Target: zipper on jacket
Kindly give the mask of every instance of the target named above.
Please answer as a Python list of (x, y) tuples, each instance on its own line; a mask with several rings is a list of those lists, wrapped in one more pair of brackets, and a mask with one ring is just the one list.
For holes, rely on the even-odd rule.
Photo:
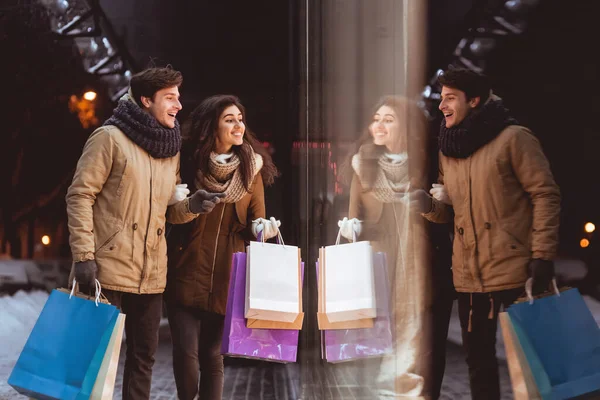
[(143, 285), (143, 282), (146, 277), (146, 269), (148, 264), (147, 261), (148, 256), (147, 247), (147, 242), (149, 233), (150, 225), (152, 214), (152, 205), (153, 181), (152, 158), (148, 153), (149, 162), (150, 166), (150, 184), (149, 207), (149, 211), (147, 224), (144, 242), (143, 262), (141, 278), (140, 283), (140, 292)]
[(220, 218), (216, 237), (215, 242), (214, 250), (212, 267), (211, 272), (211, 280), (209, 294), (209, 299), (211, 295), (212, 297), (214, 278), (214, 274), (216, 259), (218, 244), (222, 221), (224, 214), (225, 208), (228, 204), (224, 204), (222, 210)]

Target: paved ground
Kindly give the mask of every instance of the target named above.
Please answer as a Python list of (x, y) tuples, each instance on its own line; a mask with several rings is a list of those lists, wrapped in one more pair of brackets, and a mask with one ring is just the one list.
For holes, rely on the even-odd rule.
[[(299, 364), (290, 364), (286, 365), (239, 359), (227, 359), (224, 400), (331, 400), (335, 399), (372, 400), (377, 398), (363, 383), (369, 371), (362, 370), (353, 363), (335, 365), (329, 364), (320, 364), (316, 367), (301, 369)], [(446, 375), (444, 379), (441, 400), (453, 400), (470, 399), (467, 371), (462, 350), (458, 345), (448, 342)], [(153, 381), (152, 400), (177, 400), (172, 370), (170, 339), (165, 329), (161, 329), (162, 340), (156, 358)], [(27, 399), (18, 394), (5, 383), (14, 365), (14, 360), (0, 360), (0, 400), (17, 399)], [(507, 368), (505, 363), (501, 361), (500, 366), (501, 385), (503, 392), (502, 400), (512, 399)], [(114, 399), (121, 400), (121, 391), (122, 374), (118, 375)], [(124, 351), (122, 351), (119, 372), (123, 371)]]
[[(231, 359), (227, 361), (224, 400), (293, 400), (297, 399), (308, 400), (332, 399), (372, 400), (376, 398), (370, 390), (360, 385), (359, 380), (366, 372), (359, 370), (350, 363), (338, 365), (326, 365), (315, 370), (302, 372), (305, 381), (314, 382), (301, 384), (301, 373), (299, 364), (282, 365), (271, 363)], [(449, 342), (447, 367), (442, 390), (442, 400), (453, 400), (470, 399), (467, 371), (462, 350), (458, 345)], [(157, 355), (157, 362), (154, 372), (152, 400), (177, 400), (176, 396), (171, 364), (170, 345), (169, 341), (163, 341)], [(503, 393), (502, 400), (513, 399), (506, 364), (501, 361), (500, 366), (501, 386)], [(114, 399), (121, 399), (120, 390), (121, 377), (119, 375)]]

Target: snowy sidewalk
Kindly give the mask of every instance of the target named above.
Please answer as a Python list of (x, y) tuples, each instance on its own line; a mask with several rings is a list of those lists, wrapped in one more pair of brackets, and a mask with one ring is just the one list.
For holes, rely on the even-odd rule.
[[(347, 398), (356, 399), (363, 398), (357, 394), (365, 391), (352, 377), (360, 375), (360, 371), (354, 371), (349, 363), (347, 367), (318, 367), (308, 375), (315, 377), (301, 383), (299, 364), (285, 366), (277, 364), (261, 363), (254, 365), (236, 362), (226, 367), (226, 388), (224, 399), (234, 400), (253, 399), (286, 399), (293, 400), (303, 388), (314, 386), (333, 393), (332, 398)], [(0, 400), (26, 398), (19, 395), (7, 384), (7, 380), (22, 349), (48, 297), (47, 292), (37, 291), (28, 293), (20, 291), (14, 295), (0, 297)], [(456, 400), (469, 398), (468, 375), (461, 347), (461, 332), (455, 304), (449, 330), (448, 359), (442, 398)], [(171, 346), (167, 327), (164, 320), (161, 327), (161, 341), (154, 373), (153, 400), (169, 400), (175, 398), (175, 393), (170, 352)], [(501, 362), (501, 378), (503, 390), (503, 399), (510, 398), (510, 386), (506, 364)], [(588, 296), (583, 297), (600, 326), (600, 302)], [(499, 331), (497, 348), (499, 359), (505, 359), (502, 337)], [(578, 273), (577, 265), (568, 265), (568, 274)], [(567, 265), (559, 263), (556, 272), (560, 274)], [(122, 377), (120, 373), (117, 382), (117, 390)], [(119, 399), (121, 394), (117, 392), (114, 398)], [(122, 372), (123, 353), (120, 370)]]
[(0, 297), (0, 399), (6, 399), (13, 398), (16, 393), (7, 383), (8, 378), (15, 364), (44, 305), (49, 295), (43, 291), (26, 292), (20, 291), (11, 296), (6, 296)]

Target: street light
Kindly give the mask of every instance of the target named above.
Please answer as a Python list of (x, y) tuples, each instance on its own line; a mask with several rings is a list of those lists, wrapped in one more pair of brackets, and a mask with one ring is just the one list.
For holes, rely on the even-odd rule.
[(86, 91), (83, 96), (85, 100), (91, 101), (95, 100), (97, 96), (96, 92), (92, 91)]
[(580, 240), (580, 245), (582, 248), (586, 248), (588, 247), (590, 243), (588, 239), (584, 238)]
[(595, 231), (595, 225), (593, 223), (589, 222), (585, 224), (584, 228), (586, 233), (591, 233)]
[(50, 243), (50, 237), (48, 235), (44, 235), (41, 239), (42, 244), (46, 246), (48, 246)]

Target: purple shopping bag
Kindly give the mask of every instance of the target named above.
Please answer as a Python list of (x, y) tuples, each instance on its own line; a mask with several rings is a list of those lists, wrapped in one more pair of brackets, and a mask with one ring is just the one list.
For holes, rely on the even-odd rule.
[[(225, 356), (247, 358), (286, 363), (296, 361), (299, 335), (299, 330), (265, 329), (254, 329), (246, 327), (246, 319), (244, 318), (246, 281), (246, 253), (238, 252), (233, 254), (230, 282), (221, 349), (221, 353)], [(304, 262), (301, 266), (303, 277), (304, 269)]]
[(364, 328), (340, 330), (325, 330), (321, 332), (322, 346), (322, 358), (331, 363), (336, 363), (365, 358), (379, 357), (392, 353), (392, 339), (391, 318), (389, 309), (390, 297), (386, 257), (385, 253), (378, 252), (373, 255), (373, 264), (376, 295), (377, 314), (372, 328)]

